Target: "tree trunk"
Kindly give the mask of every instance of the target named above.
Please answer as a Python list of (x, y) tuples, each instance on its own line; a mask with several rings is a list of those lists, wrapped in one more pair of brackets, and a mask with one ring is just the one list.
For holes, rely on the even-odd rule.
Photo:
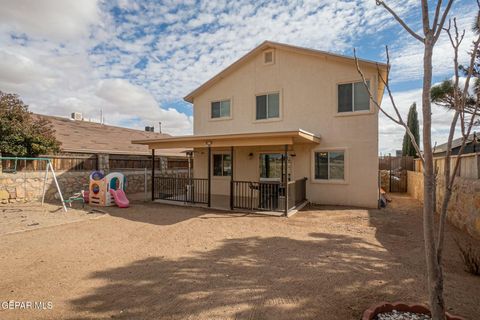
[(430, 95), (432, 75), (433, 32), (426, 33), (424, 52), (424, 71), (422, 101), (423, 127), (424, 171), (424, 198), (423, 217), (424, 239), (426, 258), (430, 304), (433, 320), (445, 320), (445, 310), (443, 296), (443, 281), (436, 254), (434, 217), (435, 209), (435, 180), (433, 160), (433, 152), (431, 142), (431, 108)]

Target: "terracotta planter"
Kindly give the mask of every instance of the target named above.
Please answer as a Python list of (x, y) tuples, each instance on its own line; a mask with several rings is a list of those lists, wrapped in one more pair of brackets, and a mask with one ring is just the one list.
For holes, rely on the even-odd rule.
[[(376, 315), (380, 313), (390, 312), (394, 310), (408, 312), (430, 315), (430, 311), (425, 305), (415, 304), (410, 305), (405, 303), (399, 302), (394, 303), (382, 302), (383, 303), (376, 304), (372, 306), (363, 313), (362, 320), (371, 320), (375, 319)], [(467, 320), (461, 317), (452, 315), (447, 312), (446, 317), (447, 320)]]

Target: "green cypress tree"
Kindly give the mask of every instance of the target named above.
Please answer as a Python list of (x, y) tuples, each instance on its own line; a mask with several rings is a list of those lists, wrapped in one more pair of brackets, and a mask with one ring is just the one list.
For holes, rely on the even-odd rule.
[[(419, 145), (419, 129), (418, 114), (416, 108), (416, 103), (413, 103), (409, 110), (407, 122), (407, 125), (415, 138), (415, 140)], [(416, 156), (417, 154), (410, 137), (406, 132), (403, 139), (402, 154), (404, 156)]]

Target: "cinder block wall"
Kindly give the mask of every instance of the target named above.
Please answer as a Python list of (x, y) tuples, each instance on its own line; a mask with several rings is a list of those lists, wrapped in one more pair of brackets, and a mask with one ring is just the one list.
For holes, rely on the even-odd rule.
[[(447, 213), (447, 218), (452, 224), (461, 229), (466, 231), (471, 235), (480, 239), (480, 179), (472, 179), (457, 177), (453, 190)], [(424, 198), (423, 187), (423, 173), (408, 171), (408, 194), (417, 199), (423, 202)], [(444, 186), (444, 179), (439, 177), (437, 181), (437, 197), (436, 202), (437, 210), (439, 213), (444, 196), (443, 190)]]

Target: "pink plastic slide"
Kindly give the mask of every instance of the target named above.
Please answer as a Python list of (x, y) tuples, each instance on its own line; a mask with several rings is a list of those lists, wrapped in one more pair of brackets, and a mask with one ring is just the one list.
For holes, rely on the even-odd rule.
[(125, 192), (121, 189), (118, 190), (110, 189), (110, 193), (114, 199), (116, 205), (121, 208), (125, 208), (129, 207), (129, 201), (126, 196)]

